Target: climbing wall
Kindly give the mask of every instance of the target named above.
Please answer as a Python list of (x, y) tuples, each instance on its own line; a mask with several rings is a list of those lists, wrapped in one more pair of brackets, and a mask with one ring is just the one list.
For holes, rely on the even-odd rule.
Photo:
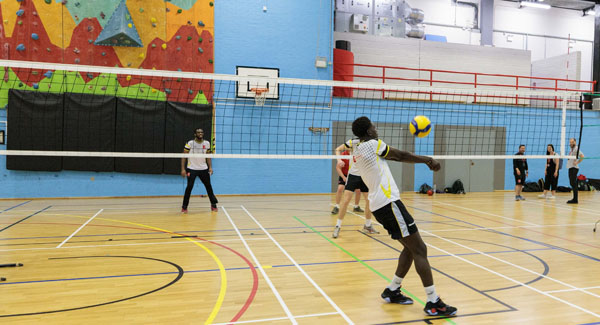
[[(207, 0), (2, 0), (0, 4), (0, 59), (35, 61), (74, 64), (212, 73), (213, 69), (214, 2)], [(155, 99), (164, 99), (173, 101), (206, 103), (212, 101), (212, 84), (178, 79), (173, 81), (151, 80), (142, 84), (124, 77), (117, 80), (114, 92), (132, 94), (125, 88), (132, 87), (154, 94)], [(0, 75), (6, 82), (11, 78), (18, 78), (22, 82), (16, 83), (23, 89), (38, 89), (44, 82), (45, 74), (41, 73), (34, 77), (20, 75), (11, 71), (0, 71)], [(75, 76), (91, 83), (96, 78), (107, 77), (90, 74)], [(98, 91), (91, 86), (81, 88), (81, 92)], [(0, 96), (0, 108), (5, 105), (4, 96)], [(4, 82), (0, 91), (6, 91), (5, 85), (14, 83)], [(186, 90), (174, 92), (173, 88)]]

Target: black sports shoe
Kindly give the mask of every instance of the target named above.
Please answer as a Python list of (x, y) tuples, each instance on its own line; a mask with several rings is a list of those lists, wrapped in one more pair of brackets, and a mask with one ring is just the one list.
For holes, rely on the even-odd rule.
[(573, 199), (572, 199), (568, 201), (567, 200), (567, 204), (578, 204), (578, 201)]
[(381, 293), (381, 297), (389, 303), (395, 303), (405, 305), (413, 304), (413, 300), (412, 299), (408, 297), (403, 295), (400, 288), (397, 289), (393, 291), (386, 287), (382, 294)]
[(452, 316), (456, 315), (457, 311), (457, 308), (447, 305), (440, 299), (442, 298), (438, 298), (437, 302), (433, 303), (428, 301), (424, 309), (425, 313), (430, 316)]

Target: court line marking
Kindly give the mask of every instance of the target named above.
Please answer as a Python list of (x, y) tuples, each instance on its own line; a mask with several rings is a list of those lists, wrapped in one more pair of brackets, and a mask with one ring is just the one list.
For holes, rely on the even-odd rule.
[(344, 319), (348, 324), (354, 324), (352, 321), (331, 299), (318, 285), (303, 269), (287, 252), (271, 235), (245, 207), (242, 204), (241, 207), (246, 213), (261, 229), (275, 244), (282, 252), (296, 267), (305, 277), (330, 304)]
[(509, 229), (537, 228), (566, 227), (570, 227), (589, 226), (595, 223), (581, 223), (579, 224), (559, 224), (549, 225), (527, 226), (514, 226), (492, 227), (488, 227), (466, 228), (453, 228), (449, 229), (431, 230), (427, 231), (434, 232), (438, 232), (461, 231), (465, 231), (486, 230)]
[[(105, 247), (120, 246), (132, 246), (155, 245), (166, 245), (188, 243), (189, 245), (189, 241), (175, 241), (171, 242), (160, 242), (138, 243), (112, 244), (87, 245), (74, 246), (70, 246), (61, 248), (62, 249), (87, 248)], [(0, 250), (0, 252), (20, 251), (39, 250), (51, 250), (58, 249), (55, 247), (39, 247), (35, 248), (11, 249), (4, 249)], [(225, 239), (221, 240), (209, 240), (212, 242), (228, 242), (239, 241), (239, 239)], [(253, 240), (251, 241), (260, 240), (268, 240), (268, 238), (255, 238), (246, 240)]]
[(38, 211), (11, 224), (1, 229), (0, 228), (0, 232), (1, 232), (14, 226), (34, 216), (47, 210), (53, 206), (50, 205)]
[[(293, 218), (330, 243), (335, 247), (336, 247), (359, 263), (367, 268), (390, 284), (391, 280), (380, 272), (364, 261), (354, 255), (333, 241), (331, 239), (315, 229), (296, 216), (293, 216)], [(425, 306), (425, 302), (420, 299), (409, 291), (401, 287), (401, 291), (423, 306)], [(448, 318), (443, 318), (448, 322), (454, 325), (457, 324)], [(369, 236), (373, 239), (377, 240), (376, 238)]]
[[(600, 315), (567, 301), (526, 284), (483, 266), (451, 253), (443, 249), (437, 247), (431, 244), (427, 243), (427, 245), (441, 252), (445, 253), (462, 261), (482, 269), (505, 279), (530, 289), (543, 295), (584, 312), (600, 319)], [(421, 232), (429, 234), (440, 239), (475, 252), (479, 252), (481, 254), (504, 263), (545, 278), (562, 284), (566, 286), (575, 288), (575, 287), (554, 279), (535, 272), (501, 259), (453, 241), (431, 233), (421, 230)], [(581, 290), (582, 291), (597, 297), (597, 295)]]
[[(224, 266), (221, 261), (215, 253), (207, 247), (199, 242), (189, 238), (185, 239), (189, 241), (203, 249), (216, 263), (219, 269), (219, 272), (221, 277), (219, 293), (215, 304), (209, 316), (205, 322), (205, 324), (210, 324), (216, 317), (222, 305), (224, 300), (227, 287), (227, 275)], [(156, 227), (132, 222), (121, 220), (112, 219), (104, 218), (98, 218), (102, 220), (128, 224), (155, 230), (166, 233), (173, 234), (177, 234), (170, 231), (160, 228)]]
[(76, 230), (55, 248), (60, 248), (69, 240), (75, 235), (82, 229), (98, 215), (105, 209), (101, 209), (89, 219)]
[(224, 212), (232, 226), (254, 261), (259, 270), (263, 276), (265, 280), (273, 292), (286, 314), (288, 319), (293, 323), (291, 324), (297, 324), (297, 322), (294, 318), (294, 316), (291, 312), (283, 299), (265, 271), (263, 267), (245, 240), (243, 236), (238, 229), (225, 207), (221, 206), (223, 212)]
[(579, 291), (583, 290), (592, 289), (596, 289), (600, 288), (600, 286), (596, 286), (592, 287), (580, 288), (572, 289), (568, 289), (556, 290), (544, 291), (547, 293), (566, 292)]
[(571, 208), (559, 205), (555, 205), (547, 204), (550, 202), (537, 202), (533, 200), (525, 203), (530, 204), (534, 204), (540, 206), (547, 207), (551, 207), (569, 211), (572, 211), (586, 213), (592, 215), (596, 217), (600, 216), (600, 214), (595, 211), (586, 208), (582, 208), (577, 206), (571, 206)]
[(9, 211), (13, 209), (26, 204), (32, 201), (33, 200), (29, 200), (13, 206), (12, 206), (1, 211), (0, 212), (1, 213), (5, 213), (3, 212)]
[[(218, 323), (214, 323), (211, 325), (217, 325), (236, 324), (254, 323), (261, 322), (266, 322), (280, 320), (285, 320), (288, 318), (286, 317), (279, 317), (277, 318), (260, 319), (254, 320), (242, 321), (236, 322)], [(335, 312), (334, 312), (329, 313), (311, 314), (294, 316), (294, 318), (302, 318), (315, 317), (332, 315), (336, 315), (339, 313)]]
[(457, 208), (468, 210), (479, 213), (481, 213), (500, 218), (504, 219), (518, 222), (530, 225), (531, 226), (539, 226), (541, 225), (537, 224), (512, 218), (506, 217), (499, 215), (483, 211), (473, 209), (448, 203), (442, 202), (432, 202), (434, 206), (436, 204), (448, 205)]

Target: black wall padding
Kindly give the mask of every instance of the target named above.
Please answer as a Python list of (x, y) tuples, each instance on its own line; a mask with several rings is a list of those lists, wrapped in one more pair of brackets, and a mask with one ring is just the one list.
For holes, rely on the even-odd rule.
[[(7, 115), (7, 150), (31, 150), (58, 151), (62, 150), (63, 130), (63, 94), (58, 94), (10, 89), (9, 94), (9, 101)], [(34, 156), (7, 156), (6, 168), (10, 170), (53, 171), (59, 171), (62, 167), (62, 157)], [(31, 186), (36, 186), (32, 182)]]
[[(86, 151), (113, 152), (115, 148), (115, 122), (116, 98), (111, 96), (104, 96), (74, 93), (66, 93), (64, 99), (64, 116), (63, 149), (66, 151)], [(110, 172), (114, 171), (114, 158), (86, 157), (63, 157), (63, 169), (68, 170)]]
[[(115, 152), (136, 152), (159, 153), (164, 152), (165, 127), (165, 109), (166, 103), (162, 101), (141, 100), (137, 100), (125, 98), (118, 98), (117, 103)], [(159, 158), (115, 158), (115, 171), (121, 172), (155, 174), (160, 174), (163, 170), (163, 159)]]
[[(182, 153), (185, 145), (188, 141), (194, 139), (194, 133), (195, 129), (200, 128), (204, 130), (204, 138), (213, 144), (212, 131), (213, 110), (211, 104), (198, 104), (171, 102), (167, 102), (166, 119), (165, 153)], [(181, 168), (181, 159), (165, 159), (164, 166), (164, 174), (180, 174)]]

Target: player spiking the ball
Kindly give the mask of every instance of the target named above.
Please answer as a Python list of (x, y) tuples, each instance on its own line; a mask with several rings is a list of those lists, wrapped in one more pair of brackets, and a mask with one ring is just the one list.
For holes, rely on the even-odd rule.
[(427, 256), (427, 248), (421, 237), (414, 220), (400, 199), (399, 190), (390, 171), (387, 160), (411, 163), (425, 163), (432, 171), (437, 171), (441, 168), (439, 162), (429, 157), (417, 155), (388, 146), (383, 141), (379, 139), (376, 128), (367, 117), (363, 116), (355, 120), (352, 125), (352, 132), (361, 140), (354, 149), (355, 162), (361, 174), (363, 180), (369, 189), (368, 199), (370, 204), (370, 208), (377, 221), (386, 229), (393, 239), (397, 240), (403, 245), (403, 249), (399, 257), (396, 271), (391, 284), (382, 292), (381, 297), (389, 302), (401, 304), (412, 304), (414, 300), (403, 295), (400, 289), (403, 280), (414, 261), (416, 270), (420, 277), (427, 296), (427, 302), (424, 310), (427, 315), (434, 316), (442, 315), (451, 317), (457, 313), (457, 308), (445, 304), (440, 298), (435, 290), (431, 268)]

